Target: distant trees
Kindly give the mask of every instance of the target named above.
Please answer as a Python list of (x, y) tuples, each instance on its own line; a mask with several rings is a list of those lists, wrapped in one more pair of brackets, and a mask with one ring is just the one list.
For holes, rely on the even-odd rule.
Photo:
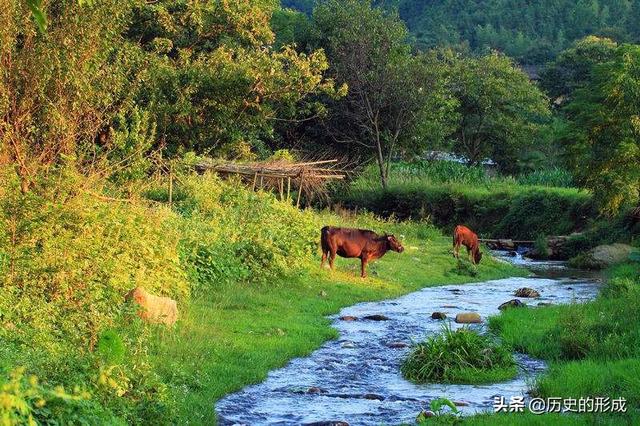
[(546, 97), (510, 59), (496, 52), (480, 57), (463, 57), (450, 52), (445, 59), (450, 65), (447, 88), (454, 101), (454, 130), (450, 137), (453, 142), (453, 150), (469, 159), (471, 164), (477, 164), (488, 157), (496, 161), (502, 170), (511, 172), (518, 171), (518, 161), (524, 153), (536, 143), (541, 125), (550, 115)]
[(589, 36), (575, 42), (572, 46), (560, 53), (555, 60), (547, 64), (541, 75), (543, 87), (549, 95), (558, 105), (567, 101), (575, 90), (587, 86), (591, 81), (591, 75), (594, 65), (610, 61), (615, 56), (617, 49), (617, 43), (611, 39)]
[[(524, 2), (520, 0), (449, 0), (435, 1), (413, 0), (401, 0), (390, 2), (376, 2), (383, 7), (398, 7), (400, 17), (404, 20), (415, 39), (415, 44), (422, 49), (437, 47), (452, 47), (464, 50), (469, 48), (475, 53), (485, 54), (494, 49), (509, 55), (521, 63), (542, 64), (550, 60), (574, 41), (590, 34), (611, 38), (619, 42), (640, 41), (640, 0), (543, 0)], [(284, 5), (309, 13), (313, 4), (312, 0), (283, 0)]]

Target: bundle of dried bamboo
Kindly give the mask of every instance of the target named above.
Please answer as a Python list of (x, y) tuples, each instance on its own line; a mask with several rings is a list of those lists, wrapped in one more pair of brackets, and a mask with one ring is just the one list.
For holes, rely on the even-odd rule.
[(345, 171), (337, 167), (338, 159), (301, 162), (291, 162), (283, 160), (243, 163), (238, 163), (209, 160), (198, 163), (195, 167), (199, 172), (214, 171), (221, 175), (236, 175), (256, 189), (273, 191), (278, 193), (281, 199), (289, 200), (293, 191), (297, 191), (296, 205), (299, 206), (303, 194), (308, 203), (315, 198), (323, 198), (327, 196), (327, 183), (336, 180), (341, 180), (345, 178)]

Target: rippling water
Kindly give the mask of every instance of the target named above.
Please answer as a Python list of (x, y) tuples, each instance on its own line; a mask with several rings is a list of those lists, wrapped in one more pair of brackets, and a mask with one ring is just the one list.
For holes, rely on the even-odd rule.
[[(498, 305), (513, 298), (514, 290), (523, 287), (532, 287), (541, 293), (540, 299), (520, 299), (531, 305), (542, 303), (565, 303), (585, 301), (597, 296), (598, 282), (585, 278), (533, 278), (511, 278), (463, 285), (426, 288), (393, 300), (358, 304), (344, 309), (333, 318), (333, 325), (340, 333), (340, 339), (327, 342), (308, 357), (295, 359), (282, 368), (271, 372), (263, 383), (245, 388), (220, 400), (216, 405), (220, 425), (295, 425), (342, 421), (354, 425), (369, 425), (413, 423), (417, 414), (434, 398), (445, 397), (457, 402), (463, 412), (470, 413), (492, 409), (494, 396), (501, 395), (507, 398), (518, 395), (526, 396), (529, 380), (546, 367), (544, 363), (521, 354), (516, 355), (520, 369), (519, 377), (510, 381), (488, 385), (443, 385), (439, 384), (417, 385), (407, 381), (400, 375), (399, 366), (409, 349), (409, 345), (441, 330), (442, 321), (430, 319), (433, 311), (445, 312), (450, 319), (460, 312), (477, 312), (484, 318), (498, 313)], [(362, 318), (371, 315), (384, 315), (388, 320), (369, 320)], [(564, 269), (563, 264), (547, 264), (545, 268)], [(358, 317), (355, 321), (340, 320), (341, 315)], [(451, 321), (453, 329), (462, 326)], [(485, 324), (473, 325), (481, 330)]]

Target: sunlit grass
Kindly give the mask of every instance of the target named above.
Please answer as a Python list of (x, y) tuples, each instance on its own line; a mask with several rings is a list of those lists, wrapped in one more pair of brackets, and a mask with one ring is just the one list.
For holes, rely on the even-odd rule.
[(455, 330), (445, 324), (441, 333), (437, 335), (429, 337), (426, 341), (416, 344), (409, 355), (403, 362), (401, 370), (405, 377), (417, 383), (457, 383), (470, 384), (493, 383), (507, 380), (517, 376), (517, 369), (515, 361), (509, 349), (498, 343), (491, 337), (466, 328)]
[(340, 308), (360, 302), (391, 298), (428, 286), (478, 281), (524, 274), (521, 270), (486, 256), (474, 277), (458, 273), (451, 252), (450, 239), (427, 225), (381, 223), (370, 217), (344, 218), (323, 212), (318, 219), (320, 224), (363, 226), (382, 232), (387, 231), (402, 237), (406, 250), (401, 254), (392, 252), (370, 265), (368, 279), (359, 278), (359, 259), (336, 259), (336, 271), (320, 270), (320, 254), (305, 267), (282, 279), (258, 285), (242, 284), (222, 284), (192, 302), (189, 308), (183, 312), (174, 332), (162, 332), (155, 340), (152, 353), (157, 372), (167, 380), (179, 411), (180, 424), (210, 424), (215, 421), (214, 404), (217, 399), (246, 385), (264, 380), (268, 371), (281, 366), (294, 357), (307, 355), (328, 339), (337, 338), (337, 333), (325, 316), (338, 312)]

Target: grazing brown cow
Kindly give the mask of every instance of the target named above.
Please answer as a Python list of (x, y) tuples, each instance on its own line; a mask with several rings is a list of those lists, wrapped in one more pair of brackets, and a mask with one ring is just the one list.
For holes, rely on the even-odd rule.
[(391, 250), (401, 253), (404, 249), (400, 242), (392, 235), (386, 235), (380, 236), (374, 232), (369, 230), (333, 227), (326, 226), (321, 229), (322, 268), (328, 256), (331, 269), (333, 269), (336, 254), (345, 258), (360, 258), (361, 262), (361, 277), (366, 278), (366, 266), (368, 262), (382, 257), (387, 251)]
[(453, 239), (454, 257), (459, 258), (459, 250), (461, 245), (464, 245), (467, 249), (470, 259), (473, 264), (479, 264), (483, 254), (480, 252), (478, 236), (466, 226), (458, 225), (455, 229)]

